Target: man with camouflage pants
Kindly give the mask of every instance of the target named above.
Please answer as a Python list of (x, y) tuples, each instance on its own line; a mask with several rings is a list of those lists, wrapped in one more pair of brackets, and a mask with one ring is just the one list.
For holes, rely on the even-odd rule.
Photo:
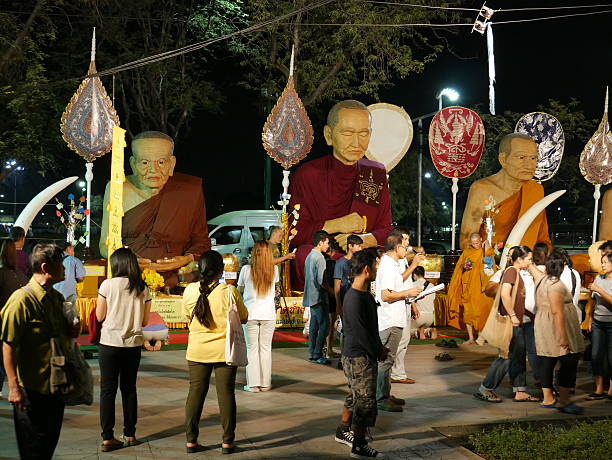
[(354, 280), (343, 301), (343, 326), (344, 340), (342, 350), (342, 363), (344, 372), (347, 378), (350, 392), (346, 398), (340, 424), (336, 429), (335, 441), (351, 446), (351, 458), (384, 458), (385, 456), (369, 446), (366, 439), (367, 428), (375, 425), (377, 413), (376, 386), (378, 371), (377, 360), (385, 360), (388, 350), (382, 345), (378, 332), (377, 305), (369, 289), (369, 283), (375, 279), (378, 262), (377, 254), (369, 250), (363, 250), (355, 253), (351, 260), (352, 270)]

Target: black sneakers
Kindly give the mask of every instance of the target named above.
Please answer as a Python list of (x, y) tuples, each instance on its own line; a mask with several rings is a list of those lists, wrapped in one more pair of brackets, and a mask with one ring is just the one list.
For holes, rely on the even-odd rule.
[(346, 445), (350, 447), (352, 447), (353, 446), (354, 436), (352, 431), (348, 430), (344, 431), (341, 426), (337, 428), (335, 436), (335, 441)]
[(367, 443), (362, 446), (353, 445), (350, 456), (351, 458), (364, 459), (369, 459), (373, 458), (378, 459), (385, 459), (386, 457), (385, 455), (377, 451), (371, 447)]

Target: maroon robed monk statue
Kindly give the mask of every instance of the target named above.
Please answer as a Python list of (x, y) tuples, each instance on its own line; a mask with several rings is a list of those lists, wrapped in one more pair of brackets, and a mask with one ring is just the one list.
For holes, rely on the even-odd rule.
[[(173, 172), (177, 158), (173, 155), (174, 143), (172, 138), (163, 133), (155, 131), (147, 131), (136, 136), (132, 142), (132, 154), (130, 164), (133, 174), (126, 177), (123, 188), (123, 201), (122, 242), (137, 254), (141, 267), (155, 269), (163, 275), (168, 286), (173, 287), (177, 282), (176, 270), (194, 260), (198, 260), (201, 254), (211, 248), (206, 219), (205, 205), (201, 178)], [(109, 185), (107, 184), (104, 199), (104, 209), (100, 249), (101, 255), (107, 258), (106, 231), (108, 224), (107, 206), (109, 198)]]
[(363, 247), (374, 247), (382, 245), (392, 228), (390, 200), (386, 171), (382, 164), (363, 158), (368, 147), (371, 134), (371, 117), (367, 107), (359, 101), (347, 100), (334, 105), (328, 115), (324, 135), (327, 144), (333, 147), (333, 154), (310, 161), (298, 167), (293, 176), (290, 187), (291, 200), (289, 206), (290, 212), (295, 204), (300, 204), (299, 218), (295, 227), (297, 232), (290, 245), (298, 248), (294, 264), (293, 289), (303, 290), (304, 272), (304, 261), (311, 249), (313, 233), (322, 229), (335, 237), (345, 251), (347, 237), (351, 234), (359, 234), (364, 242)]

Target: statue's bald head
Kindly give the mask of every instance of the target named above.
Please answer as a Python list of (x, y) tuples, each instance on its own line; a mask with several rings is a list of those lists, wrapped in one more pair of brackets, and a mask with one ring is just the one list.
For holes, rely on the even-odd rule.
[(163, 132), (155, 131), (145, 131), (135, 136), (132, 141), (132, 152), (137, 155), (140, 150), (145, 149), (154, 149), (160, 151), (163, 155), (168, 156), (173, 154), (174, 142), (172, 138)]
[(156, 193), (160, 191), (173, 173), (176, 162), (176, 158), (173, 154), (174, 144), (172, 138), (164, 133), (156, 131), (146, 131), (135, 136), (132, 142), (132, 155), (130, 158), (130, 164), (135, 176), (136, 185), (140, 188), (144, 188), (151, 189), (152, 193)]
[(538, 147), (534, 140), (528, 135), (520, 133), (512, 133), (503, 137), (499, 145), (498, 160), (504, 172), (514, 180), (522, 182), (527, 181), (532, 179), (536, 171), (538, 156)]
[(498, 153), (506, 156), (511, 153), (512, 149), (512, 141), (516, 139), (520, 139), (533, 142), (533, 138), (523, 133), (514, 132), (509, 134), (505, 135), (500, 142), (498, 150)]
[(327, 117), (327, 125), (333, 129), (336, 125), (338, 123), (340, 111), (344, 109), (357, 110), (361, 110), (367, 112), (370, 117), (369, 111), (366, 105), (356, 100), (345, 100), (335, 104), (330, 110)]

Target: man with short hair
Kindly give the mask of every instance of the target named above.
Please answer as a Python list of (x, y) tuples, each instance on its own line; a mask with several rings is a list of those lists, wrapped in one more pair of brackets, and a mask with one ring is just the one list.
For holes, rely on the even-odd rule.
[(303, 306), (310, 308), (309, 345), (309, 360), (321, 364), (330, 364), (329, 360), (322, 356), (323, 347), (324, 347), (329, 325), (329, 310), (327, 306), (327, 294), (323, 287), (323, 281), (326, 265), (325, 259), (323, 253), (327, 251), (329, 244), (329, 235), (324, 231), (320, 230), (315, 232), (313, 236), (313, 243), (314, 247), (306, 258), (304, 269), (305, 274)]
[(62, 294), (65, 300), (76, 304), (77, 296), (77, 283), (83, 281), (86, 275), (86, 272), (82, 262), (77, 258), (75, 256), (75, 247), (70, 243), (67, 242), (62, 245), (64, 249), (64, 256), (63, 263), (65, 270), (65, 279), (62, 281), (54, 285), (54, 288)]
[(336, 311), (340, 318), (342, 318), (342, 301), (345, 294), (351, 286), (352, 281), (351, 266), (351, 262), (353, 255), (357, 252), (362, 250), (363, 239), (358, 235), (350, 234), (347, 239), (347, 254), (343, 257), (337, 260), (334, 268), (334, 272), (333, 276), (334, 280), (334, 290), (336, 306)]
[(3, 358), (9, 386), (8, 400), (13, 406), (13, 413), (18, 446), (21, 458), (36, 459), (51, 459), (59, 438), (63, 419), (64, 403), (60, 397), (50, 393), (50, 359), (51, 355), (50, 338), (57, 337), (65, 350), (71, 347), (71, 337), (78, 336), (78, 328), (71, 327), (63, 313), (63, 298), (52, 286), (64, 279), (63, 250), (54, 244), (38, 244), (33, 248), (31, 259), (33, 275), (28, 285), (14, 292), (0, 313), (2, 324), (0, 338), (3, 343)]
[(15, 244), (17, 262), (16, 265), (16, 270), (20, 271), (24, 276), (29, 277), (31, 276), (31, 273), (28, 254), (24, 248), (25, 244), (25, 240), (26, 234), (25, 230), (21, 227), (17, 226), (13, 226), (10, 231), (10, 238)]
[(367, 429), (375, 425), (377, 414), (376, 391), (377, 371), (377, 361), (385, 359), (387, 351), (380, 341), (377, 328), (377, 308), (375, 300), (370, 292), (369, 285), (375, 279), (379, 259), (373, 250), (358, 251), (352, 258), (351, 262), (354, 279), (344, 298), (345, 303), (343, 329), (345, 338), (342, 349), (342, 362), (345, 375), (348, 381), (349, 393), (346, 397), (340, 423), (336, 430), (335, 441), (351, 446), (351, 458), (384, 458), (384, 455), (368, 446), (366, 438)]
[[(391, 370), (390, 378), (392, 383), (414, 384), (415, 380), (408, 377), (405, 368), (405, 359), (407, 348), (410, 342), (411, 334), (413, 310), (414, 307), (414, 314), (418, 315), (418, 308), (412, 305), (406, 304), (406, 324), (403, 329), (401, 338), (399, 342), (394, 364)], [(408, 230), (403, 227), (395, 227), (390, 234), (401, 238), (402, 244), (406, 250), (406, 257), (398, 259), (398, 263), (404, 284), (404, 289), (410, 289), (414, 287), (412, 281), (411, 276), (413, 272), (426, 257), (422, 254), (414, 254), (411, 264), (408, 261), (408, 253), (414, 251), (410, 245), (410, 236)]]
[(415, 297), (423, 290), (419, 288), (404, 289), (404, 281), (400, 269), (399, 260), (406, 256), (406, 249), (402, 244), (402, 239), (395, 235), (389, 235), (385, 241), (385, 248), (386, 252), (381, 259), (376, 278), (376, 297), (380, 305), (378, 309), (378, 317), (379, 333), (382, 344), (390, 350), (386, 359), (378, 365), (377, 390), (377, 396), (378, 408), (385, 411), (396, 412), (402, 411), (403, 400), (393, 397), (390, 393), (391, 386), (390, 375), (404, 327), (407, 325), (407, 314), (406, 299)]

